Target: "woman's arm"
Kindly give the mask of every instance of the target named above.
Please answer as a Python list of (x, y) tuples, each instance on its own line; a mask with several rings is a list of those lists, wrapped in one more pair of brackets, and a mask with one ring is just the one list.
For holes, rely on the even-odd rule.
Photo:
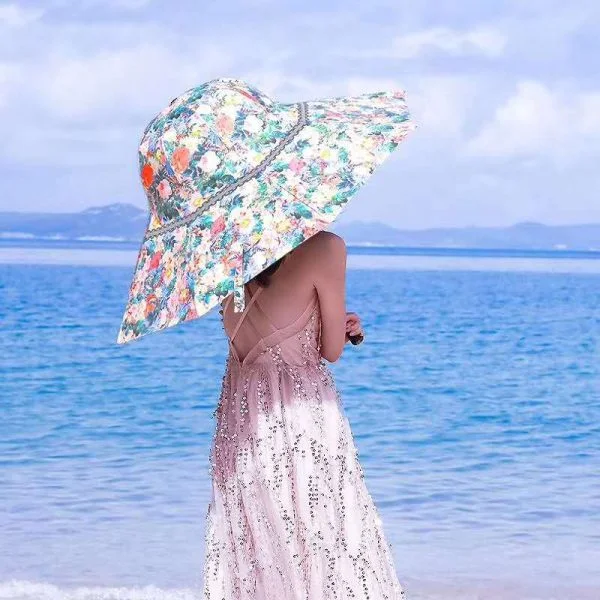
[(313, 244), (314, 284), (318, 293), (321, 315), (321, 355), (330, 362), (335, 362), (340, 358), (346, 341), (346, 319), (345, 296), (346, 262), (347, 256), (346, 245), (342, 238), (330, 232), (322, 232), (316, 235), (317, 243)]

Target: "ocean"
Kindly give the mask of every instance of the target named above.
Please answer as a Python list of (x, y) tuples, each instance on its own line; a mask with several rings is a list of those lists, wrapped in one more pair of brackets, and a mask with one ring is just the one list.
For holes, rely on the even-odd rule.
[[(600, 257), (595, 253), (426, 251), (364, 248), (350, 250), (348, 280), (348, 308), (362, 315), (367, 339), (360, 347), (347, 347), (341, 360), (332, 367), (353, 432), (367, 483), (381, 516), (408, 599), (600, 599)], [(200, 598), (205, 513), (210, 493), (208, 454), (227, 347), (216, 310), (205, 317), (119, 347), (115, 341), (138, 248), (110, 244), (31, 244), (0, 242), (0, 600), (190, 600)]]

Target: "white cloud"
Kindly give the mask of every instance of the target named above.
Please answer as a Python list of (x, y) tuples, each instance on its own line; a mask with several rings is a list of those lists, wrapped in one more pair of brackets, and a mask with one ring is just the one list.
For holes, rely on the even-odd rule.
[(407, 102), (415, 120), (420, 125), (420, 136), (451, 138), (461, 138), (469, 115), (469, 109), (475, 96), (476, 86), (475, 82), (464, 76), (425, 76), (417, 77), (411, 82), (407, 81)]
[(78, 123), (84, 121), (100, 121), (109, 116), (119, 119), (144, 114), (160, 110), (173, 96), (231, 67), (231, 56), (221, 48), (206, 43), (192, 52), (160, 45), (143, 43), (133, 47), (101, 51), (87, 55), (72, 55), (57, 53), (33, 61), (10, 65), (0, 66), (0, 97), (3, 90), (19, 103), (28, 102), (47, 117), (57, 119), (65, 123)]
[(26, 124), (20, 128), (19, 135), (14, 138), (8, 147), (11, 161), (17, 161), (21, 164), (41, 164), (45, 166), (72, 167), (88, 166), (93, 167), (128, 165), (135, 169), (136, 161), (137, 142), (140, 135), (138, 128), (120, 126), (116, 127), (107, 126), (100, 128), (93, 126), (69, 127), (60, 127), (45, 125), (34, 125)]
[[(0, 156), (8, 162), (47, 164), (115, 164), (123, 160), (122, 149), (125, 143), (135, 148), (145, 124), (177, 94), (230, 68), (231, 56), (227, 51), (206, 42), (189, 51), (182, 39), (178, 47), (142, 43), (135, 47), (101, 51), (86, 55), (68, 55), (64, 49), (57, 53), (16, 64), (0, 64), (0, 129), (6, 142), (0, 150)], [(126, 137), (120, 136), (119, 131), (128, 133)]]
[(0, 110), (9, 103), (10, 95), (12, 88), (20, 70), (14, 64), (8, 63), (0, 63)]
[(584, 94), (579, 100), (579, 107), (580, 111), (579, 126), (581, 131), (590, 135), (600, 135), (600, 92)]
[(88, 56), (52, 56), (46, 63), (35, 68), (36, 73), (29, 84), (34, 90), (37, 100), (49, 114), (62, 120), (73, 121), (100, 119), (112, 114), (116, 119), (154, 110), (160, 110), (163, 104), (171, 99), (174, 90), (181, 92), (195, 84), (202, 77), (200, 63), (189, 56), (184, 59), (170, 49), (157, 44), (142, 44), (134, 47), (101, 52)]
[(285, 102), (292, 102), (314, 98), (323, 98), (335, 93), (337, 81), (319, 81), (299, 74), (276, 69), (266, 69), (261, 67), (246, 70), (240, 74), (240, 78), (261, 89), (275, 100)]
[[(149, 4), (153, 0), (111, 0), (110, 3), (113, 6), (117, 8), (132, 10), (136, 10), (144, 7)], [(105, 4), (105, 0), (99, 0), (94, 4)]]
[[(5, 144), (3, 154), (25, 161), (46, 162), (56, 165), (74, 160), (83, 165), (98, 159), (104, 165), (117, 159), (118, 153), (109, 149), (127, 142), (114, 134), (102, 133), (122, 124), (135, 144), (144, 124), (177, 93), (209, 78), (208, 74), (199, 72), (199, 56), (186, 55), (185, 61), (168, 46), (142, 44), (136, 47), (103, 52), (84, 57), (54, 55), (39, 64), (27, 66), (17, 80), (12, 71), (6, 70), (6, 82), (12, 74), (12, 100), (19, 99), (30, 103), (29, 114), (38, 114), (45, 124), (44, 128), (25, 120), (20, 125), (20, 143), (15, 142), (17, 136), (4, 135), (13, 142)], [(399, 79), (380, 77), (345, 77), (323, 80), (276, 69), (247, 69), (232, 74), (262, 89), (276, 100), (291, 101), (331, 98), (336, 96), (355, 95), (384, 90), (407, 90), (407, 103), (423, 139), (454, 138), (456, 142), (463, 131), (474, 84), (464, 77), (439, 76)], [(220, 48), (207, 45), (198, 51), (205, 60), (213, 65), (214, 76), (225, 73), (234, 63), (234, 57), (222, 52)], [(0, 67), (0, 105), (1, 109), (3, 71)], [(88, 136), (88, 145), (80, 143), (82, 135)], [(140, 132), (130, 126), (136, 123)]]
[(507, 42), (506, 36), (499, 31), (489, 27), (480, 26), (466, 31), (460, 31), (446, 27), (436, 27), (408, 33), (395, 37), (388, 48), (364, 52), (361, 56), (370, 57), (382, 57), (400, 59), (414, 59), (431, 52), (443, 53), (453, 56), (482, 55), (492, 59), (501, 56), (505, 49)]
[(392, 46), (392, 51), (397, 58), (414, 58), (430, 50), (437, 50), (453, 55), (482, 54), (491, 57), (502, 55), (506, 42), (505, 36), (493, 29), (482, 27), (463, 32), (443, 27), (437, 27), (401, 36), (394, 39)]
[(53, 0), (52, 5), (59, 8), (72, 7), (74, 3), (80, 8), (86, 9), (100, 7), (104, 9), (129, 10), (136, 10), (142, 8), (152, 2), (152, 0)]
[(45, 14), (43, 10), (35, 8), (25, 8), (16, 4), (4, 4), (0, 6), (0, 24), (10, 27), (22, 27), (40, 19)]
[(537, 81), (523, 81), (517, 85), (515, 93), (502, 105), (496, 111), (492, 121), (483, 127), (477, 135), (467, 143), (466, 154), (491, 157), (550, 157), (562, 163), (571, 162), (583, 153), (600, 150), (600, 92), (585, 92), (569, 90), (565, 86), (552, 88)]

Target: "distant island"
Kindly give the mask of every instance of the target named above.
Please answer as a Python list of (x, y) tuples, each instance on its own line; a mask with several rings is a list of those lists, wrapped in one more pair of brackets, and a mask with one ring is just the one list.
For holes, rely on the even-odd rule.
[[(533, 222), (524, 222), (506, 227), (482, 227), (436, 228), (417, 230), (400, 229), (378, 222), (350, 222), (334, 224), (331, 229), (343, 237), (348, 245), (361, 246), (394, 246), (398, 247), (547, 250), (563, 250), (600, 251), (600, 224), (588, 224), (551, 226)], [(137, 242), (141, 242), (148, 220), (148, 211), (127, 203), (114, 203), (104, 206), (92, 207), (76, 213), (48, 213), (0, 212), (0, 239)]]

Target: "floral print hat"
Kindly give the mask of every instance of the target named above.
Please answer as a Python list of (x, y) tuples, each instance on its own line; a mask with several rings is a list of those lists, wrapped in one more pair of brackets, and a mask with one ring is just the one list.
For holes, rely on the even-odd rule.
[(345, 208), (348, 201), (413, 127), (402, 90), (287, 104), (275, 101), (242, 80), (221, 77), (189, 90), (174, 100), (146, 126), (139, 148), (141, 179), (149, 201), (150, 218), (139, 252), (117, 341), (121, 344), (201, 316), (233, 292), (235, 311), (244, 310), (243, 284), (317, 232), (327, 228)]

